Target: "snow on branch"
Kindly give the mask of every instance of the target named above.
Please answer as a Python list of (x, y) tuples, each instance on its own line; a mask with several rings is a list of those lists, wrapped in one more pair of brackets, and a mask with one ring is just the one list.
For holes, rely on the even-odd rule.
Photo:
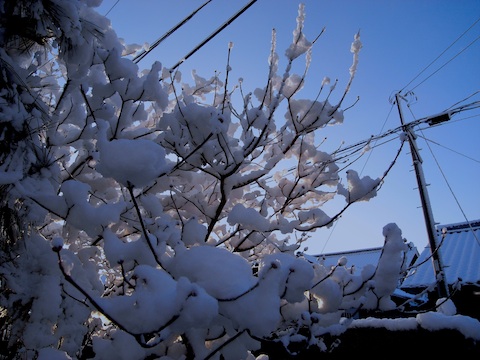
[[(349, 325), (339, 316), (345, 309), (388, 309), (402, 251), (400, 231), (392, 225), (385, 229), (385, 250), (380, 263), (357, 274), (343, 257), (332, 269), (320, 262), (312, 263), (296, 252), (317, 228), (328, 227), (353, 203), (373, 199), (384, 178), (360, 177), (353, 169), (347, 172), (348, 187), (342, 186), (338, 162), (348, 163), (359, 149), (319, 151), (324, 141), (319, 135), (325, 126), (342, 124), (344, 116), (339, 104), (332, 106), (328, 100), (337, 87), (326, 77), (314, 99), (299, 99), (312, 59), (311, 43), (304, 33), (305, 7), (300, 5), (292, 42), (285, 52), (286, 64), (282, 77), (278, 75), (280, 64), (274, 31), (265, 87), (244, 94), (241, 82), (232, 85), (229, 44), (225, 78), (217, 74), (207, 79), (193, 71), (193, 85), (184, 81), (178, 68), (174, 73), (155, 61), (149, 69), (142, 69), (126, 55), (136, 48), (118, 39), (108, 20), (94, 11), (98, 1), (21, 1), (6, 3), (0, 14), (8, 28), (0, 52), (0, 120), (0, 181), (1, 229), (7, 240), (2, 245), (0, 268), (1, 284), (2, 330), (13, 350), (29, 358), (52, 354), (65, 359), (94, 354), (95, 358), (203, 358), (250, 359), (264, 341), (280, 341), (286, 348), (307, 333), (309, 344), (323, 349), (325, 333), (334, 336)], [(347, 206), (331, 215), (321, 207), (339, 195), (347, 198)], [(361, 44), (358, 33), (352, 46), (354, 57), (345, 96), (356, 72)], [(292, 64), (305, 54), (305, 69), (301, 75), (291, 74)], [(23, 26), (12, 25), (9, 15), (20, 21)]]

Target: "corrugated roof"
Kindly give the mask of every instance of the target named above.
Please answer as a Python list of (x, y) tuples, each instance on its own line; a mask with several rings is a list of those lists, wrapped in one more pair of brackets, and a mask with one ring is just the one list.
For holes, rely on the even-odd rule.
[[(305, 256), (308, 260), (322, 264), (328, 268), (336, 265), (338, 261), (342, 256), (347, 258), (346, 268), (354, 267), (356, 273), (360, 273), (363, 267), (370, 264), (376, 266), (377, 265), (381, 255), (383, 247), (375, 247), (377, 248), (372, 248), (348, 251), (337, 252), (310, 256)], [(413, 244), (409, 244), (410, 251), (407, 254), (407, 264), (411, 264), (413, 257), (419, 254)]]
[(353, 266), (356, 270), (356, 272), (361, 272), (362, 268), (369, 264), (373, 264), (375, 267), (378, 262), (382, 249), (381, 247), (375, 248), (341, 252), (325, 254), (317, 256), (318, 262), (322, 264), (328, 268), (336, 265), (338, 261), (341, 257), (347, 257), (347, 262), (345, 266), (349, 268)]
[[(440, 225), (436, 227), (438, 236), (437, 243), (441, 244), (439, 250), (439, 256), (445, 272), (447, 283), (452, 286), (460, 277), (464, 283), (480, 284), (480, 220), (477, 221), (451, 224), (447, 225)], [(421, 264), (411, 272), (402, 284), (401, 288), (422, 288), (433, 284), (435, 279), (432, 262), (430, 258), (431, 252), (430, 247), (426, 246), (417, 260), (415, 264)]]

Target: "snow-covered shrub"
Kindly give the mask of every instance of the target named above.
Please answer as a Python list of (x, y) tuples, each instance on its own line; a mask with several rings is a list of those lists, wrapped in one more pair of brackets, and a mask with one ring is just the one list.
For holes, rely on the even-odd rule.
[[(294, 255), (315, 228), (330, 226), (352, 203), (372, 198), (382, 180), (348, 173), (348, 190), (340, 184), (336, 155), (318, 151), (315, 136), (324, 126), (343, 123), (342, 103), (330, 104), (328, 100), (296, 98), (307, 77), (290, 73), (293, 62), (305, 55), (307, 70), (311, 60), (311, 44), (303, 32), (304, 7), (300, 6), (292, 43), (286, 51), (287, 66), (279, 76), (279, 58), (273, 41), (266, 87), (242, 94), (240, 109), (236, 109), (226, 79), (194, 77), (195, 85), (183, 84), (180, 71), (173, 73), (156, 61), (150, 69), (141, 69), (127, 56), (122, 55), (125, 49), (106, 19), (93, 10), (99, 1), (79, 0), (60, 1), (21, 0), (16, 2), (1, 1), (0, 94), (0, 167), (2, 248), (0, 270), (2, 329), (7, 351), (21, 358), (88, 358), (108, 359), (179, 358), (248, 358), (266, 339), (286, 344), (304, 340), (323, 349), (322, 335), (342, 333), (348, 324), (341, 319), (343, 311), (352, 307), (386, 308), (401, 269), (388, 266), (397, 264), (403, 252), (399, 230), (392, 225), (385, 229), (387, 261), (358, 275), (350, 273), (342, 260), (333, 270)], [(337, 188), (348, 202), (338, 214), (328, 215), (318, 208), (336, 195)], [(361, 43), (357, 33), (352, 46), (351, 80), (355, 75)], [(301, 334), (299, 329), (308, 329), (310, 339)], [(278, 112), (288, 109), (281, 121)]]

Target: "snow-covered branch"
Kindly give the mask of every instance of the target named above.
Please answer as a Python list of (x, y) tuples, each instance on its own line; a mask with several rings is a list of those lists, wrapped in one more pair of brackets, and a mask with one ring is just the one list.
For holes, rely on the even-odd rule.
[[(331, 80), (325, 78), (315, 99), (300, 99), (299, 94), (306, 81), (316, 39), (310, 43), (305, 32), (305, 8), (301, 4), (291, 45), (285, 50), (286, 64), (282, 76), (278, 75), (281, 64), (274, 31), (265, 88), (245, 93), (241, 83), (231, 85), (230, 56), (235, 56), (229, 45), (225, 79), (216, 74), (208, 80), (193, 72), (193, 84), (185, 83), (179, 70), (174, 73), (155, 61), (149, 69), (142, 69), (126, 55), (135, 47), (120, 42), (107, 19), (93, 10), (98, 1), (21, 1), (0, 6), (0, 19), (7, 29), (0, 39), (0, 136), (0, 191), (2, 247), (0, 269), (2, 291), (0, 306), (9, 318), (0, 329), (9, 336), (12, 349), (32, 359), (44, 348), (62, 352), (64, 357), (86, 358), (86, 348), (98, 358), (250, 358), (263, 340), (280, 339), (288, 347), (307, 327), (314, 344), (322, 348), (322, 335), (347, 327), (339, 315), (349, 308), (389, 309), (393, 283), (398, 280), (397, 266), (403, 250), (398, 230), (392, 225), (385, 229), (385, 250), (379, 266), (356, 275), (343, 259), (333, 269), (295, 255), (302, 243), (318, 228), (331, 226), (353, 203), (373, 198), (393, 163), (381, 178), (360, 177), (352, 170), (347, 172), (348, 189), (341, 184), (339, 160), (346, 162), (359, 152), (320, 151), (318, 136), (326, 125), (342, 124), (344, 116), (340, 106), (356, 73), (361, 42), (358, 33), (352, 46), (354, 61), (342, 100), (336, 105), (329, 104), (337, 82), (326, 91)], [(320, 208), (338, 195), (346, 197), (348, 203), (335, 214), (328, 214)], [(305, 56), (303, 75), (292, 74), (293, 64)], [(23, 27), (12, 24), (10, 17), (18, 20)]]

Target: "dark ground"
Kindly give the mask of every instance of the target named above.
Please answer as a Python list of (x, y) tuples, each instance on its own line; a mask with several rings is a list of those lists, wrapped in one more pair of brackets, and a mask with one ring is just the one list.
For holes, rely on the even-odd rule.
[(333, 339), (324, 338), (328, 347), (336, 339), (340, 340), (339, 345), (330, 352), (322, 352), (315, 348), (306, 348), (303, 344), (299, 344), (296, 355), (291, 355), (279, 343), (264, 343), (261, 350), (256, 354), (268, 354), (270, 360), (311, 359), (354, 359), (359, 357), (386, 358), (390, 357), (394, 358), (407, 357), (411, 359), (420, 356), (432, 359), (436, 358), (441, 359), (454, 356), (458, 359), (480, 359), (480, 342), (476, 342), (471, 339), (467, 339), (460, 332), (453, 330), (442, 330), (433, 332), (420, 328), (414, 331), (390, 331), (383, 328), (364, 328), (360, 329), (350, 329), (340, 336)]

